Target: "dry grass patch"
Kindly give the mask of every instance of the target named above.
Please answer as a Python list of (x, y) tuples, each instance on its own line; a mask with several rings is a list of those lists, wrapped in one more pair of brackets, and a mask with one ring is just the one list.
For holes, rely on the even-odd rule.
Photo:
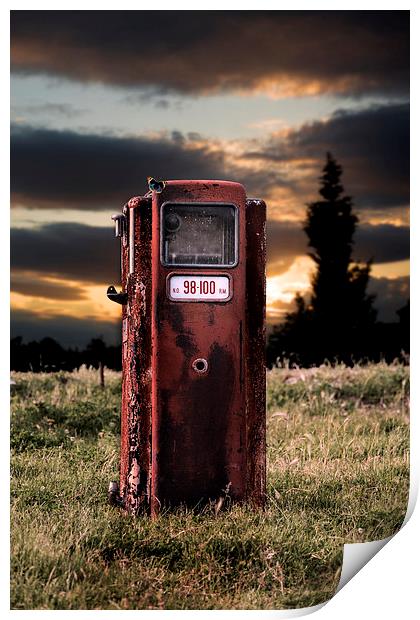
[(106, 504), (107, 481), (117, 478), (119, 457), (120, 374), (107, 371), (105, 391), (97, 385), (97, 374), (85, 369), (75, 373), (39, 374), (15, 373), (12, 391), (12, 607), (16, 609), (266, 609), (308, 606), (324, 601), (333, 594), (339, 579), (343, 543), (381, 539), (397, 531), (404, 519), (408, 495), (408, 408), (409, 376), (407, 366), (378, 364), (350, 369), (342, 366), (313, 369), (274, 369), (267, 374), (268, 495), (266, 511), (256, 513), (243, 506), (229, 506), (216, 517), (209, 506), (197, 514), (185, 509), (164, 513), (156, 520), (130, 518)]

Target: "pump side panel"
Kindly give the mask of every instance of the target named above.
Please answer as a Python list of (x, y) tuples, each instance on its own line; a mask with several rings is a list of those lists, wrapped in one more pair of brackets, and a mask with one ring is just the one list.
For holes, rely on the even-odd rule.
[[(162, 194), (155, 196), (153, 207), (153, 257), (159, 257), (160, 205), (168, 201), (224, 202), (237, 204), (239, 211), (239, 262), (235, 268), (212, 269), (211, 274), (229, 273), (232, 279), (233, 295), (228, 302), (177, 302), (169, 300), (166, 291), (166, 281), (168, 274), (176, 272), (194, 274), (210, 273), (208, 269), (163, 267), (159, 259), (154, 261), (153, 288), (156, 301), (153, 323), (154, 342), (153, 365), (154, 385), (152, 423), (153, 462), (152, 469), (152, 514), (162, 505), (173, 505), (181, 503), (192, 505), (220, 497), (228, 485), (230, 497), (244, 500), (246, 491), (246, 444), (245, 369), (245, 254), (246, 248), (245, 225), (245, 196), (243, 188), (239, 184), (210, 182), (206, 184), (191, 183), (169, 183)], [(193, 370), (192, 363), (197, 357), (208, 360), (208, 372), (200, 375)]]
[(247, 481), (247, 497), (253, 505), (260, 506), (264, 504), (266, 492), (266, 375), (265, 352), (265, 298), (266, 236), (266, 206), (263, 201), (255, 200), (247, 200), (246, 207), (246, 223), (247, 245), (246, 270), (246, 304), (247, 310), (246, 381), (247, 425), (247, 450), (248, 458)]
[(134, 273), (129, 274), (129, 241), (123, 248), (122, 275), (123, 285), (128, 295), (128, 303), (123, 308), (123, 326), (122, 345), (123, 367), (121, 444), (120, 492), (127, 510), (135, 515), (142, 510), (149, 510), (150, 500), (151, 456), (151, 404), (152, 382), (151, 364), (152, 356), (151, 319), (152, 309), (151, 305), (152, 287), (151, 267), (152, 247), (152, 213), (151, 200), (143, 199), (133, 211), (134, 229)]
[[(128, 425), (128, 404), (130, 395), (129, 391), (130, 381), (128, 374), (129, 365), (128, 364), (128, 355), (127, 357), (129, 334), (127, 330), (128, 320), (128, 304), (122, 305), (122, 391), (121, 414), (120, 474), (120, 493), (121, 497), (125, 497), (127, 489), (127, 478), (129, 466)], [(127, 236), (125, 232), (121, 240), (121, 289), (128, 294), (128, 257)]]

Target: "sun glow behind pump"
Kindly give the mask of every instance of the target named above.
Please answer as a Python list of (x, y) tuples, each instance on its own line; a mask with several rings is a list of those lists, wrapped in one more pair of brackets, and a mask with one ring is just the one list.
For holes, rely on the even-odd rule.
[(247, 198), (242, 184), (224, 181), (167, 181), (156, 191), (130, 200), (123, 208), (122, 214), (113, 217), (121, 244), (122, 292), (109, 288), (108, 297), (122, 305), (123, 370), (120, 481), (110, 486), (110, 500), (134, 514), (144, 511), (154, 515), (163, 507), (180, 505), (199, 506), (223, 498), (263, 505), (265, 496), (265, 212), (265, 202)]

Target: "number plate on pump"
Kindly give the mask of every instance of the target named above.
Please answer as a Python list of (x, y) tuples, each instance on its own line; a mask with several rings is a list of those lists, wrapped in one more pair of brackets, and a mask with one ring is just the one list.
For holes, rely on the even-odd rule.
[(170, 299), (178, 301), (225, 301), (229, 299), (231, 295), (230, 286), (230, 279), (226, 276), (209, 276), (173, 275), (169, 277), (168, 288), (168, 294)]

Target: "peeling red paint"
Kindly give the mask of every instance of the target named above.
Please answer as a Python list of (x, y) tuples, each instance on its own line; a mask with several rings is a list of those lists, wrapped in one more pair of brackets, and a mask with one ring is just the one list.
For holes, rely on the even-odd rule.
[(144, 200), (144, 197), (140, 196), (135, 196), (137, 197), (132, 197), (127, 203), (127, 207), (130, 208), (135, 208), (139, 206)]
[[(151, 197), (134, 197), (127, 203), (127, 207), (134, 210), (134, 272), (130, 273), (129, 244), (122, 243), (122, 270), (123, 288), (128, 296), (127, 305), (123, 307), (123, 382), (122, 395), (120, 493), (125, 510), (135, 515), (144, 510), (154, 516), (162, 506), (201, 505), (211, 500), (216, 502), (228, 492), (230, 499), (248, 501), (257, 506), (263, 505), (265, 496), (265, 365), (264, 361), (265, 267), (265, 205), (262, 201), (247, 200), (241, 184), (221, 181), (169, 181), (162, 192)], [(160, 205), (169, 202), (207, 202), (236, 204), (239, 210), (239, 259), (237, 265), (231, 268), (167, 267), (160, 262)], [(224, 302), (180, 302), (169, 299), (167, 292), (167, 275), (175, 271), (192, 275), (226, 273), (231, 277), (233, 295)], [(204, 370), (195, 364), (197, 360), (205, 360)]]

